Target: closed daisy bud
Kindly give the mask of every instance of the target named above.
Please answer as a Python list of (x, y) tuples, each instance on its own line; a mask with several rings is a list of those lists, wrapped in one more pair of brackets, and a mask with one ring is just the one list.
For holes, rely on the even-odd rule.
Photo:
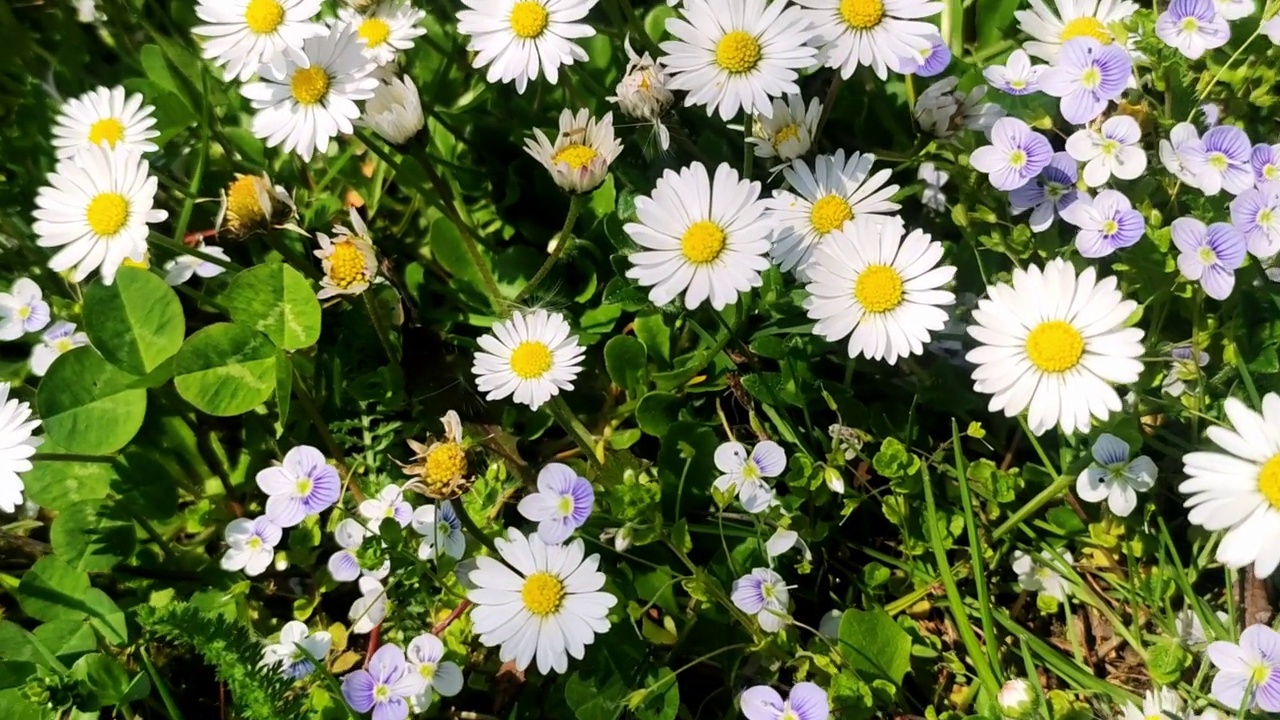
[(648, 53), (638, 56), (629, 44), (629, 36), (624, 43), (629, 62), (624, 75), (615, 88), (616, 95), (605, 99), (617, 103), (624, 115), (654, 124), (659, 136), (660, 146), (665, 150), (669, 145), (669, 135), (660, 121), (674, 101), (674, 96), (667, 86), (668, 76), (665, 68), (655, 62)]
[(283, 220), (297, 212), (292, 199), (282, 186), (272, 185), (269, 176), (264, 175), (239, 175), (224, 191), (215, 226), (220, 234), (225, 230), (235, 237), (243, 237), (256, 230), (264, 229), (275, 221)]
[(411, 78), (407, 76), (393, 78), (378, 86), (372, 98), (366, 103), (363, 121), (381, 137), (392, 144), (403, 144), (417, 134), (424, 126), (424, 115), (418, 91)]
[(584, 193), (592, 191), (603, 182), (612, 161), (620, 154), (622, 147), (614, 136), (611, 112), (598, 120), (591, 117), (588, 110), (582, 109), (575, 114), (566, 108), (559, 117), (559, 133), (552, 143), (540, 129), (534, 129), (534, 138), (526, 138), (526, 151), (546, 167), (557, 185), (570, 193)]
[(1014, 678), (1005, 683), (998, 694), (998, 702), (1002, 716), (1014, 720), (1019, 720), (1030, 716), (1035, 709), (1036, 703), (1036, 696), (1027, 680), (1019, 678)]

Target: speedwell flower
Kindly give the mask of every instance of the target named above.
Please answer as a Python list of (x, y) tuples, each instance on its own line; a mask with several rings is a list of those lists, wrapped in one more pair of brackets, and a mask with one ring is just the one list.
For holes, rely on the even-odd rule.
[(323, 233), (317, 233), (316, 237), (321, 247), (312, 253), (321, 260), (324, 274), (320, 281), (321, 289), (317, 294), (317, 298), (324, 299), (338, 295), (359, 295), (374, 285), (385, 281), (379, 276), (377, 260), (367, 226), (354, 207), (348, 212), (353, 228), (337, 225), (333, 227), (333, 238)]
[(306, 624), (296, 620), (289, 622), (281, 629), (278, 642), (267, 645), (264, 649), (261, 664), (275, 669), (286, 677), (295, 680), (306, 676), (315, 670), (317, 660), (323, 663), (332, 645), (332, 635), (325, 631), (310, 632)]
[(1162, 384), (1163, 391), (1173, 397), (1179, 397), (1187, 390), (1187, 383), (1196, 383), (1202, 373), (1200, 369), (1206, 366), (1210, 359), (1209, 353), (1202, 351), (1195, 351), (1191, 345), (1180, 345), (1172, 348), (1169, 353), (1169, 366)]
[(881, 80), (887, 79), (887, 71), (904, 72), (904, 62), (913, 63), (930, 47), (932, 38), (938, 33), (937, 26), (924, 20), (941, 12), (943, 3), (932, 0), (797, 0), (799, 5), (807, 8), (806, 14), (821, 49), (818, 59), (825, 66), (838, 69), (842, 77), (848, 79), (859, 66), (870, 67)]
[[(1019, 586), (1024, 590), (1048, 596), (1060, 601), (1064, 600), (1070, 591), (1070, 585), (1066, 579), (1052, 567), (1043, 555), (1030, 555), (1017, 549), (1012, 555), (1012, 568), (1018, 579)], [(1058, 551), (1066, 565), (1073, 564), (1073, 556), (1068, 550)]]
[(463, 673), (456, 663), (443, 660), (445, 650), (443, 642), (434, 634), (424, 633), (411, 640), (406, 651), (408, 673), (419, 675), (423, 681), (423, 687), (421, 691), (409, 699), (411, 709), (416, 712), (425, 712), (432, 702), (432, 691), (444, 697), (454, 696), (460, 692), (463, 686)]
[(43, 377), (56, 359), (60, 356), (78, 347), (90, 345), (86, 332), (76, 332), (76, 324), (65, 321), (57, 321), (41, 335), (41, 341), (32, 347), (29, 362), (33, 376)]
[(1261, 143), (1254, 145), (1251, 154), (1251, 165), (1254, 171), (1255, 183), (1259, 185), (1266, 183), (1280, 180), (1280, 144), (1272, 144)]
[(22, 277), (14, 281), (9, 291), (0, 294), (0, 341), (9, 341), (17, 339), (25, 334), (39, 331), (48, 325), (51, 316), (48, 304), (44, 301), (41, 288), (31, 278)]
[(385, 589), (378, 577), (371, 575), (365, 575), (360, 577), (357, 584), (361, 594), (353, 603), (349, 610), (350, 632), (356, 634), (367, 634), (382, 623), (386, 616), (388, 609), (388, 601)]
[(776, 158), (785, 164), (808, 153), (816, 134), (823, 107), (817, 98), (810, 99), (807, 109), (801, 95), (793, 94), (784, 99), (778, 97), (772, 101), (772, 113), (768, 116), (756, 113), (754, 118), (752, 136), (747, 139), (757, 157)]
[(930, 40), (929, 46), (922, 51), (914, 53), (900, 60), (900, 69), (903, 73), (915, 75), (921, 77), (933, 77), (944, 71), (950, 63), (953, 57), (949, 47), (940, 35), (935, 34)]
[(1252, 15), (1256, 7), (1254, 0), (1214, 0), (1214, 5), (1219, 16), (1228, 21), (1233, 21), (1243, 19)]
[(1255, 186), (1251, 163), (1252, 147), (1246, 133), (1239, 128), (1228, 125), (1218, 125), (1205, 132), (1198, 142), (1188, 144), (1180, 155), (1187, 171), (1195, 177), (1195, 186), (1206, 195), (1212, 196), (1224, 189), (1232, 195), (1238, 195)]
[(1247, 240), (1249, 253), (1260, 258), (1268, 258), (1280, 251), (1280, 182), (1267, 182), (1245, 191), (1230, 202), (1230, 212), (1232, 224), (1243, 233)]
[(1016, 49), (1007, 57), (1005, 65), (989, 65), (983, 70), (983, 74), (988, 83), (1005, 93), (1016, 96), (1026, 95), (1039, 90), (1040, 76), (1048, 69), (1048, 65), (1033, 65), (1027, 53), (1021, 49)]
[(220, 561), (221, 568), (228, 571), (243, 571), (246, 575), (251, 577), (259, 575), (266, 570), (273, 560), (275, 549), (282, 537), (282, 529), (265, 516), (254, 519), (240, 518), (233, 520), (225, 527), (224, 536), (229, 548)]
[(123, 87), (117, 86), (112, 88), (100, 87), (67, 101), (61, 109), (53, 130), (53, 142), (58, 159), (69, 158), (84, 148), (97, 146), (105, 142), (112, 150), (136, 150), (142, 153), (155, 152), (159, 147), (151, 140), (160, 134), (154, 127), (156, 121), (152, 114), (155, 108), (145, 104), (142, 94), (127, 94)]
[(1171, 227), (1173, 244), (1181, 251), (1177, 261), (1180, 272), (1189, 280), (1200, 283), (1208, 296), (1218, 300), (1227, 299), (1234, 287), (1234, 273), (1243, 263), (1246, 256), (1247, 240), (1237, 228), (1227, 223), (1214, 223), (1208, 227), (1202, 222), (1190, 216), (1174, 220)]
[(1127, 517), (1137, 505), (1137, 492), (1146, 492), (1154, 485), (1157, 469), (1153, 461), (1145, 455), (1130, 460), (1130, 449), (1128, 443), (1113, 435), (1104, 432), (1095, 441), (1092, 447), (1092, 455), (1095, 462), (1079, 474), (1076, 485), (1077, 495), (1086, 502), (1107, 502), (1110, 509), (1116, 516)]
[(486, 393), (487, 401), (513, 396), (514, 401), (536, 410), (563, 390), (571, 390), (585, 352), (562, 315), (538, 309), (530, 312), (515, 312), (509, 319), (494, 324), (492, 333), (479, 338), (478, 342), (483, 351), (476, 353), (472, 368), (479, 390)]
[(408, 701), (423, 691), (426, 683), (421, 674), (410, 672), (406, 666), (405, 655), (401, 648), (393, 644), (384, 644), (368, 660), (367, 668), (357, 670), (345, 676), (342, 682), (342, 695), (352, 709), (362, 713), (372, 711), (374, 720), (405, 720), (409, 713)]
[(1058, 152), (1053, 154), (1050, 160), (1037, 176), (1022, 186), (1010, 192), (1011, 213), (1016, 216), (1030, 209), (1029, 226), (1034, 232), (1042, 232), (1052, 225), (1054, 218), (1078, 200), (1082, 193), (1076, 188), (1079, 169), (1076, 161), (1066, 152)]
[(321, 0), (199, 0), (196, 10), (197, 16), (206, 23), (192, 28), (193, 34), (203, 39), (202, 55), (220, 67), (225, 66), (224, 75), (226, 80), (246, 81), (266, 65), (282, 73), (287, 62), (302, 63), (305, 58), (303, 47), (306, 39), (327, 35), (326, 25), (312, 21), (321, 9)]
[(744, 508), (750, 513), (758, 513), (768, 508), (774, 501), (774, 493), (768, 482), (782, 474), (786, 468), (786, 453), (778, 443), (766, 440), (757, 444), (749, 453), (744, 445), (735, 441), (723, 442), (717, 449), (714, 456), (715, 464), (722, 474), (714, 481), (713, 487), (721, 493), (729, 494), (736, 493)]
[(1014, 12), (1021, 30), (1035, 39), (1024, 44), (1027, 53), (1051, 63), (1057, 61), (1065, 44), (1079, 37), (1091, 38), (1100, 43), (1111, 44), (1116, 40), (1109, 26), (1128, 20), (1139, 8), (1138, 4), (1125, 0), (1084, 0), (1078, 3), (1071, 0), (1054, 0), (1055, 11), (1043, 0), (1031, 0), (1031, 9)]
[(339, 21), (354, 28), (366, 57), (380, 67), (393, 62), (399, 53), (413, 48), (414, 40), (428, 32), (418, 24), (427, 16), (425, 11), (414, 7), (406, 0), (381, 0), (365, 15), (350, 8), (340, 8)]
[(1208, 50), (1223, 46), (1230, 38), (1230, 30), (1226, 19), (1216, 12), (1214, 0), (1172, 0), (1167, 9), (1158, 17), (1155, 27), (1157, 37), (1189, 59), (1198, 59)]
[(402, 527), (408, 526), (412, 519), (413, 508), (404, 497), (403, 487), (391, 484), (382, 488), (376, 496), (368, 498), (361, 502), (357, 508), (360, 515), (366, 519), (372, 525), (380, 525), (384, 519), (392, 519)]
[(739, 703), (743, 713), (748, 720), (827, 720), (830, 716), (830, 708), (827, 693), (817, 685), (811, 682), (801, 682), (793, 686), (785, 702), (777, 691), (766, 685), (758, 685), (747, 689), (740, 696)]
[(30, 405), (26, 402), (10, 397), (11, 385), (6, 382), (0, 382), (0, 512), (13, 513), (24, 501), (23, 494), (25, 487), (21, 475), (31, 470), (33, 465), (30, 459), (43, 439), (32, 436), (40, 426), (40, 420), (31, 418), (32, 411)]
[(523, 94), (529, 82), (543, 76), (553, 85), (557, 84), (561, 67), (588, 60), (587, 52), (574, 40), (595, 36), (596, 32), (590, 25), (580, 22), (596, 4), (597, 0), (463, 0), (468, 9), (458, 13), (458, 32), (468, 36), (467, 51), (476, 53), (472, 63), (476, 69), (488, 67), (485, 78), (489, 82), (514, 82), (517, 92)]
[(1164, 167), (1180, 181), (1193, 187), (1197, 187), (1196, 175), (1188, 168), (1188, 161), (1190, 157), (1190, 151), (1200, 145), (1200, 138), (1195, 126), (1188, 122), (1182, 122), (1172, 127), (1169, 138), (1159, 140), (1159, 156)]
[(970, 155), (970, 162), (974, 168), (988, 175), (991, 184), (998, 190), (1009, 191), (1023, 186), (1040, 173), (1049, 162), (1053, 154), (1049, 141), (1042, 135), (1036, 132), (1020, 119), (1008, 117), (998, 120), (993, 126), (990, 138), (991, 144), (979, 148)]
[(1257, 624), (1247, 627), (1241, 634), (1239, 644), (1222, 641), (1211, 643), (1205, 652), (1218, 671), (1212, 682), (1211, 694), (1215, 699), (1230, 709), (1249, 710), (1255, 708), (1268, 712), (1280, 712), (1280, 634), (1265, 625)]
[(375, 131), (384, 140), (397, 145), (403, 144), (412, 138), (423, 128), (425, 121), (420, 96), (412, 78), (408, 74), (398, 77), (393, 77), (378, 85), (373, 95), (366, 103), (362, 121)]
[(344, 518), (335, 529), (334, 538), (341, 549), (330, 556), (326, 565), (332, 578), (339, 582), (351, 582), (365, 575), (380, 580), (386, 577), (390, 570), (389, 561), (380, 568), (371, 570), (362, 566), (357, 553), (366, 538), (376, 535), (378, 528), (377, 524), (366, 525), (352, 518)]
[(1041, 76), (1041, 90), (1047, 94), (1060, 98), (1060, 111), (1065, 120), (1074, 124), (1084, 124), (1099, 116), (1111, 101), (1119, 99), (1132, 75), (1132, 61), (1128, 53), (1117, 44), (1104, 45), (1091, 36), (1081, 36), (1068, 41), (1062, 47), (1056, 64)]
[(777, 632), (790, 623), (789, 610), (789, 590), (783, 578), (770, 568), (754, 568), (751, 572), (734, 581), (731, 588), (731, 600), (737, 608), (748, 614), (755, 616), (762, 630), (766, 632)]
[(527, 519), (538, 523), (537, 535), (544, 543), (551, 545), (564, 542), (573, 532), (584, 524), (592, 512), (595, 494), (591, 483), (566, 465), (559, 463), (549, 463), (540, 470), (537, 480), (538, 492), (528, 495), (519, 502), (517, 510)]
[(266, 506), (266, 517), (283, 529), (300, 524), (307, 516), (318, 514), (337, 503), (341, 493), (341, 481), (337, 469), (328, 464), (324, 454), (312, 446), (300, 445), (289, 450), (285, 455), (281, 464), (259, 471), (255, 477), (259, 488), (269, 496)]
[(534, 137), (525, 139), (525, 150), (546, 168), (558, 186), (571, 193), (589, 193), (601, 184), (607, 175), (611, 164), (622, 151), (622, 144), (615, 138), (611, 112), (599, 119), (592, 117), (588, 109), (580, 109), (576, 113), (564, 108), (559, 117), (559, 130), (553, 142), (538, 128), (534, 128)]
[(1086, 185), (1090, 187), (1098, 187), (1108, 182), (1112, 175), (1123, 180), (1132, 180), (1142, 175), (1147, 168), (1147, 156), (1140, 146), (1141, 132), (1136, 120), (1126, 115), (1116, 115), (1104, 122), (1100, 129), (1083, 128), (1075, 132), (1066, 142), (1065, 149), (1075, 160), (1086, 163), (1083, 174)]
[[(225, 273), (226, 269), (222, 266), (196, 256), (181, 254), (166, 262), (163, 267), (165, 282), (172, 286), (182, 285), (195, 276), (202, 278), (211, 278)], [(207, 245), (202, 241), (196, 243), (193, 249), (229, 262), (225, 250), (219, 247)]]
[(1114, 190), (1104, 190), (1092, 198), (1082, 195), (1060, 212), (1063, 220), (1079, 228), (1075, 238), (1075, 245), (1083, 257), (1090, 258), (1104, 257), (1119, 249), (1132, 246), (1140, 240), (1145, 231), (1145, 220), (1139, 211), (1135, 210), (1126, 195)]
[(423, 505), (414, 510), (411, 522), (412, 527), (422, 538), (418, 547), (418, 558), (424, 560), (430, 559), (441, 553), (460, 561), (465, 553), (465, 537), (462, 532), (461, 522), (451, 501), (445, 500), (438, 505), (432, 504)]

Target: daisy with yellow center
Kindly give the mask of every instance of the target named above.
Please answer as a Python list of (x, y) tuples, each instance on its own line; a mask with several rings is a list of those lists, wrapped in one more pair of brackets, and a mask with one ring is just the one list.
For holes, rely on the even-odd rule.
[(1092, 266), (1078, 274), (1068, 262), (1059, 258), (1041, 267), (1014, 270), (1012, 284), (1001, 283), (988, 288), (989, 297), (980, 301), (966, 332), (982, 345), (968, 353), (965, 359), (977, 366), (973, 372), (976, 391), (990, 395), (989, 411), (1002, 411), (1009, 418), (1027, 409), (1030, 429), (1038, 436), (1056, 425), (1065, 433), (1088, 432), (1093, 418), (1104, 421), (1122, 406), (1114, 385), (1134, 384), (1142, 373), (1143, 330), (1124, 326), (1137, 304), (1122, 297), (1114, 277), (1098, 279)]
[(629, 237), (644, 249), (628, 256), (632, 266), (625, 274), (650, 290), (649, 300), (663, 306), (683, 293), (685, 306), (691, 310), (708, 301), (717, 311), (736, 301), (740, 293), (762, 285), (761, 272), (767, 268), (768, 226), (761, 221), (766, 206), (760, 199), (761, 184), (741, 179), (733, 168), (723, 163), (717, 167), (713, 181), (704, 165), (696, 162), (678, 173), (667, 169), (650, 196), (636, 198), (637, 221), (623, 226)]
[(525, 151), (545, 166), (558, 186), (571, 193), (590, 193), (603, 182), (611, 164), (622, 151), (622, 145), (614, 136), (611, 112), (598, 120), (592, 117), (587, 109), (581, 109), (575, 113), (565, 108), (559, 116), (559, 132), (553, 142), (539, 129), (534, 128), (534, 137), (525, 140)]
[(113, 149), (132, 149), (144, 153), (154, 152), (159, 147), (151, 140), (160, 134), (154, 127), (156, 120), (151, 116), (155, 108), (145, 104), (141, 94), (127, 94), (123, 87), (100, 87), (67, 101), (61, 109), (53, 129), (53, 142), (59, 159), (69, 158), (82, 148), (104, 144)]
[(222, 202), (214, 225), (220, 234), (227, 232), (238, 239), (258, 230), (264, 229), (275, 223), (282, 222), (297, 213), (291, 197), (282, 186), (273, 185), (268, 175), (237, 175), (222, 193)]
[(1089, 37), (1105, 45), (1115, 41), (1115, 36), (1110, 28), (1113, 24), (1126, 22), (1140, 7), (1129, 0), (1052, 0), (1053, 7), (1045, 0), (1030, 0), (1031, 9), (1016, 11), (1015, 16), (1019, 22), (1019, 28), (1033, 39), (1023, 45), (1029, 55), (1054, 63), (1063, 44), (1072, 39), (1080, 37)]
[(685, 0), (680, 16), (666, 20), (666, 30), (676, 39), (660, 44), (665, 55), (661, 60), (671, 73), (670, 88), (688, 91), (685, 106), (705, 105), (709, 116), (716, 113), (726, 122), (740, 111), (771, 118), (775, 107), (770, 99), (799, 94), (798, 71), (812, 65), (816, 50), (808, 45), (810, 32), (802, 11), (782, 0)]
[(1178, 720), (1185, 717), (1183, 703), (1177, 692), (1170, 688), (1159, 687), (1148, 690), (1145, 695), (1141, 707), (1131, 703), (1126, 704), (1123, 708), (1121, 716), (1118, 720)]
[(301, 63), (306, 59), (303, 54), (304, 42), (309, 38), (324, 36), (328, 31), (324, 24), (314, 21), (321, 10), (321, 0), (199, 0), (196, 10), (197, 16), (205, 23), (194, 27), (192, 31), (202, 42), (202, 55), (224, 69), (225, 80), (247, 81), (267, 65), (282, 73), (287, 62)]
[(440, 419), (445, 431), (443, 437), (427, 445), (411, 439), (407, 441), (414, 453), (412, 464), (402, 466), (404, 473), (416, 478), (405, 485), (405, 489), (416, 490), (434, 499), (450, 499), (459, 497), (469, 486), (465, 481), (468, 469), (466, 450), (463, 445), (463, 428), (458, 414), (451, 409)]
[(618, 602), (616, 597), (602, 590), (606, 576), (598, 571), (599, 555), (586, 557), (583, 541), (579, 539), (565, 545), (547, 545), (535, 535), (526, 536), (511, 528), (504, 539), (496, 539), (495, 544), (502, 560), (480, 555), (469, 578), (475, 587), (467, 595), (474, 606), (470, 614), (474, 630), (483, 645), (499, 648), (499, 660), (514, 663), (517, 670), (526, 670), (536, 659), (538, 672), (567, 672), (569, 656), (580, 660), (596, 635), (606, 633), (610, 626), (608, 611)]
[(324, 233), (317, 233), (317, 238), (322, 246), (313, 254), (322, 260), (324, 276), (321, 280), (321, 290), (316, 294), (320, 300), (339, 295), (359, 295), (372, 285), (384, 281), (378, 275), (377, 260), (367, 227), (353, 207), (349, 213), (355, 231), (339, 225), (332, 228), (335, 234), (332, 238)]
[(426, 34), (426, 29), (418, 25), (426, 16), (425, 11), (416, 8), (404, 0), (384, 0), (363, 14), (351, 8), (344, 7), (339, 10), (339, 20), (354, 28), (368, 58), (379, 67), (394, 62), (398, 53), (411, 49), (416, 38)]
[(472, 370), (476, 377), (477, 387), (490, 400), (512, 397), (515, 402), (526, 405), (535, 410), (563, 390), (571, 390), (579, 372), (584, 350), (562, 315), (540, 309), (527, 312), (515, 312), (509, 319), (494, 324), (492, 333), (479, 338), (478, 342), (482, 350), (475, 355)]
[(595, 29), (581, 21), (599, 0), (462, 0), (468, 9), (458, 13), (458, 31), (468, 37), (468, 50), (474, 54), (472, 62), (474, 68), (487, 68), (486, 79), (489, 83), (514, 82), (517, 93), (523, 93), (531, 80), (544, 76), (550, 84), (556, 85), (562, 67), (587, 60), (587, 53), (575, 40), (595, 36)]
[(859, 66), (869, 66), (883, 81), (888, 71), (907, 72), (919, 67), (921, 57), (932, 49), (933, 38), (938, 32), (937, 26), (924, 20), (941, 12), (944, 3), (935, 0), (797, 0), (814, 30), (820, 50), (819, 61), (826, 66), (838, 69), (842, 77), (848, 79)]
[(806, 108), (802, 97), (797, 94), (788, 96), (785, 100), (779, 98), (772, 101), (772, 111), (769, 117), (757, 113), (754, 119), (752, 136), (747, 141), (753, 145), (754, 156), (764, 158), (775, 158), (781, 162), (789, 162), (808, 153), (817, 130), (823, 107), (817, 98), (812, 98)]

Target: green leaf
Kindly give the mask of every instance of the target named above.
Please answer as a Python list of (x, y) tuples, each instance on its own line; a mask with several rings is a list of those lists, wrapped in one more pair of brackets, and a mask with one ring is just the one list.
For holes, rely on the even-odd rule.
[(276, 349), (264, 335), (246, 326), (232, 323), (218, 323), (200, 330), (187, 339), (175, 359), (175, 386), (181, 396), (202, 412), (217, 416), (233, 416), (248, 412), (262, 403), (271, 395), (275, 385)]
[(84, 318), (85, 330), (93, 345), (108, 362), (133, 375), (142, 376), (149, 373), (179, 350), (185, 331), (185, 320), (180, 302), (174, 291), (159, 276), (138, 268), (124, 267), (119, 270), (114, 283), (108, 286), (99, 281), (89, 286), (84, 297)]
[(65, 668), (50, 647), (36, 635), (8, 620), (2, 620), (0, 624), (0, 659), (28, 662), (52, 668), (63, 673)]
[(52, 711), (44, 708), (39, 708), (27, 701), (23, 688), (16, 687), (0, 691), (0, 708), (5, 708), (5, 720), (52, 720), (57, 717)]
[(652, 392), (645, 395), (640, 401), (636, 409), (636, 420), (641, 430), (651, 435), (662, 436), (667, 432), (668, 428), (678, 420), (679, 411), (683, 404), (679, 397), (671, 393), (665, 392)]
[(124, 697), (129, 685), (129, 675), (123, 666), (115, 659), (100, 653), (93, 653), (80, 658), (71, 669), (70, 677), (79, 683), (80, 695), (86, 700), (80, 707), (85, 710), (85, 703), (93, 710), (119, 703)]
[(607, 370), (612, 382), (634, 395), (643, 388), (644, 378), (646, 374), (646, 350), (643, 343), (631, 336), (619, 335), (612, 338), (605, 346), (604, 357)]
[(1150, 647), (1147, 659), (1147, 665), (1153, 682), (1163, 685), (1170, 685), (1175, 684), (1192, 662), (1192, 658), (1176, 639), (1165, 639)]
[(631, 689), (628, 684), (628, 679), (635, 677), (639, 668), (644, 664), (643, 648), (629, 624), (614, 624), (610, 632), (598, 639), (595, 647), (600, 650), (590, 667), (584, 667), (570, 675), (565, 685), (565, 700), (574, 713), (578, 720), (616, 720), (623, 712), (625, 700)]
[(248, 269), (236, 275), (220, 298), (235, 322), (262, 332), (283, 350), (295, 350), (311, 346), (319, 339), (321, 328), (321, 307), (310, 282), (299, 272), (290, 266), (280, 263), (272, 262)]
[[(107, 495), (111, 483), (116, 476), (111, 464), (104, 462), (80, 462), (40, 460), (38, 454), (33, 461), (33, 469), (23, 476), (27, 498), (44, 508), (60, 512), (82, 500), (102, 499)], [(41, 452), (60, 452), (51, 441), (41, 447)]]
[(466, 247), (463, 239), (457, 228), (447, 218), (439, 217), (431, 224), (429, 244), (432, 256), (455, 278), (468, 284), (474, 289), (479, 290), (484, 287), (480, 272)]
[(911, 642), (910, 636), (883, 610), (866, 611), (850, 609), (843, 614), (840, 625), (840, 651), (849, 664), (867, 680), (878, 678), (900, 685), (903, 678), (910, 668)]
[(40, 384), (37, 393), (37, 408), (48, 436), (68, 453), (99, 455), (115, 452), (126, 445), (139, 430), (146, 412), (146, 391), (136, 386), (141, 379), (122, 371), (109, 363), (91, 347), (81, 347), (57, 357)]
[(17, 593), (20, 606), (31, 617), (48, 622), (89, 618), (94, 628), (110, 642), (119, 645), (126, 643), (128, 634), (124, 614), (104, 592), (91, 586), (87, 573), (72, 568), (55, 555), (42, 558), (23, 575)]
[(63, 662), (73, 662), (80, 656), (95, 651), (98, 644), (97, 638), (90, 624), (83, 619), (75, 620), (69, 619), (43, 623), (34, 629), (33, 634), (40, 643), (59, 660)]
[(55, 554), (76, 569), (91, 572), (106, 572), (113, 568), (116, 564), (132, 555), (135, 546), (136, 536), (133, 524), (110, 516), (110, 506), (99, 500), (86, 500), (68, 507), (57, 515), (50, 530), (50, 539)]

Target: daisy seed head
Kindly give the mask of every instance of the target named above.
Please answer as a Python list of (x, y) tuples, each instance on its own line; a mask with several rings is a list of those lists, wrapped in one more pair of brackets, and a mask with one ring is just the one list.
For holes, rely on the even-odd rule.
[(425, 466), (423, 477), (430, 489), (434, 489), (466, 474), (467, 468), (467, 462), (465, 452), (459, 443), (448, 442), (439, 444), (429, 452), (425, 461)]
[(332, 283), (342, 289), (346, 289), (360, 282), (368, 282), (365, 256), (356, 246), (354, 242), (348, 241), (334, 243), (333, 253), (330, 257), (330, 265), (328, 276)]

